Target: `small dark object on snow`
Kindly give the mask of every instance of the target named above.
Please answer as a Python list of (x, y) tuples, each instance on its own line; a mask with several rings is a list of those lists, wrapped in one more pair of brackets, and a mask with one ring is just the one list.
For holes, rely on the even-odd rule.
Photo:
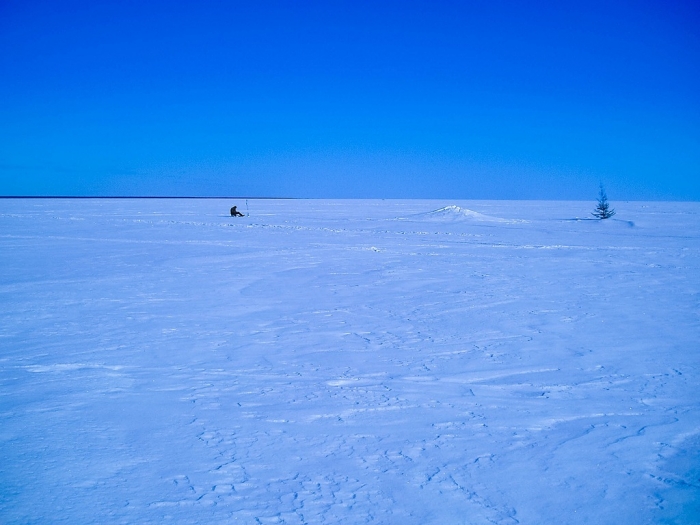
[(606, 193), (602, 184), (601, 183), (599, 193), (598, 204), (594, 212), (592, 212), (592, 215), (599, 219), (606, 219), (611, 217), (615, 215), (615, 210), (609, 208), (609, 206)]
[(241, 213), (237, 211), (237, 206), (233, 206), (230, 211), (231, 216), (236, 217), (242, 217), (245, 216)]

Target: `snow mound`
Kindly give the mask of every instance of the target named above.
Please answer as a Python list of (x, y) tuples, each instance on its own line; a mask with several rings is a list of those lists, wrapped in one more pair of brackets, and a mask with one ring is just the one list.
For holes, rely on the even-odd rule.
[(427, 218), (435, 220), (450, 221), (468, 220), (484, 222), (512, 223), (521, 222), (525, 222), (520, 220), (510, 220), (487, 215), (465, 208), (454, 205), (450, 205), (433, 211), (421, 214)]

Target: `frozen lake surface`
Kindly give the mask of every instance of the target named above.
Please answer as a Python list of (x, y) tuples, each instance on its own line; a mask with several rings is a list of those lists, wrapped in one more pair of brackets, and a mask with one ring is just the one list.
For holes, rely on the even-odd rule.
[(0, 201), (0, 523), (403, 524), (688, 524), (700, 521), (700, 203), (612, 203), (618, 214), (608, 221), (587, 220), (596, 202), (249, 200), (250, 217), (227, 217), (230, 205), (246, 211), (244, 200), (4, 200)]

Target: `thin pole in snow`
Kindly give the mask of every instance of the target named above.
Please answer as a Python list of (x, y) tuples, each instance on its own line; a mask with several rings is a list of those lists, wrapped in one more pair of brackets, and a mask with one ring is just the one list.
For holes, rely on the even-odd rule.
[(247, 212), (247, 216), (249, 216), (248, 200), (246, 198), (246, 206)]

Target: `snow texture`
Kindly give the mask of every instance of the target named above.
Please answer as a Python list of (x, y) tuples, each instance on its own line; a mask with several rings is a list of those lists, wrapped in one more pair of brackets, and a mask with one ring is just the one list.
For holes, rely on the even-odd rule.
[(691, 524), (700, 517), (700, 203), (616, 203), (616, 219), (590, 221), (591, 202), (483, 202), (252, 200), (249, 218), (229, 217), (230, 200), (22, 200), (0, 200), (0, 523), (412, 524)]

